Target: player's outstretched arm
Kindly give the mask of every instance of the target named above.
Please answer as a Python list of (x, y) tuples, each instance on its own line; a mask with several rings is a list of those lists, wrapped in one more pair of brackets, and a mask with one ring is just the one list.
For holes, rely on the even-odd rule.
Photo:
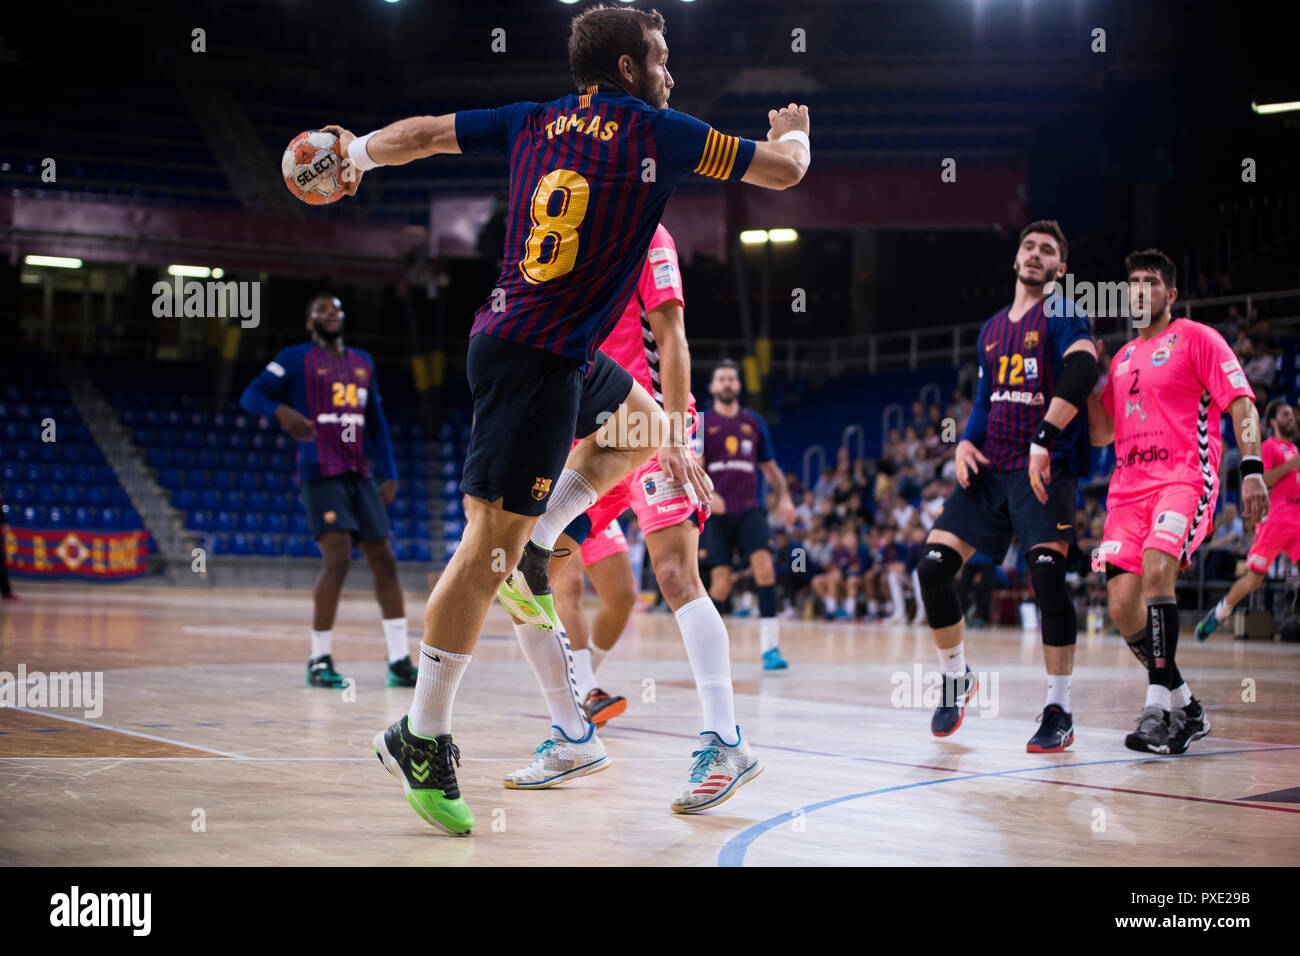
[(769, 111), (770, 128), (765, 142), (757, 142), (753, 157), (741, 181), (750, 184), (777, 190), (783, 190), (800, 183), (810, 164), (810, 146), (808, 142), (810, 127), (807, 107), (791, 103), (788, 107)]
[[(341, 150), (352, 166), (362, 172), (380, 165), (403, 165), (425, 157), (440, 154), (457, 154), (461, 152), (456, 135), (456, 114), (445, 114), (440, 116), (421, 116), (402, 119), (361, 137), (338, 125), (322, 126), (323, 131), (330, 132), (339, 137)], [(354, 195), (362, 177), (353, 175), (343, 177), (346, 193)]]

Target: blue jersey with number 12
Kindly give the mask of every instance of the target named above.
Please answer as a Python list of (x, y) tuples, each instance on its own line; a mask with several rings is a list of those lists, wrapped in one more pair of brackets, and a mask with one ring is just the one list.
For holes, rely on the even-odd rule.
[(462, 153), (496, 153), (511, 163), (503, 269), (490, 299), (476, 312), (471, 334), (484, 333), (589, 363), (630, 299), (667, 200), (681, 180), (692, 172), (722, 180), (739, 180), (749, 168), (756, 142), (719, 133), (701, 121), (671, 109), (658, 109), (622, 91), (605, 92), (592, 85), (585, 93), (569, 95), (548, 103), (521, 102), (496, 109), (461, 111), (456, 114), (456, 136)]

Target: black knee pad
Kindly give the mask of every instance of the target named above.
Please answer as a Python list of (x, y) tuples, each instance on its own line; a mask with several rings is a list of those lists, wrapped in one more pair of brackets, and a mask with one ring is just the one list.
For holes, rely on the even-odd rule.
[(1025, 555), (1042, 621), (1042, 641), (1046, 646), (1061, 647), (1071, 646), (1077, 643), (1077, 618), (1072, 599), (1066, 583), (1066, 558), (1053, 550), (1039, 547), (1032, 549)]
[(916, 569), (921, 591), (921, 597), (930, 627), (936, 629), (953, 625), (962, 620), (964, 612), (955, 579), (963, 563), (961, 556), (957, 551), (943, 544), (927, 544)]

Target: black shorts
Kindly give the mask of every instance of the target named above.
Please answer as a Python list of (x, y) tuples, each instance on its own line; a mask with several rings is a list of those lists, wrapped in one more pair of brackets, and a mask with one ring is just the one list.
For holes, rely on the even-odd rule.
[(1044, 543), (1064, 540), (1074, 543), (1074, 519), (1078, 479), (1062, 469), (1056, 471), (1048, 487), (1048, 502), (1041, 505), (1030, 486), (1027, 470), (993, 471), (984, 469), (972, 476), (969, 488), (956, 487), (946, 500), (933, 528), (951, 533), (1000, 564), (1014, 535), (1024, 550)]
[(361, 542), (389, 538), (390, 528), (387, 513), (381, 501), (375, 481), (353, 472), (307, 481), (302, 485), (301, 498), (306, 510), (307, 521), (313, 536), (318, 539), (325, 533), (333, 531), (351, 531), (353, 540)]
[(699, 557), (702, 565), (707, 569), (720, 566), (731, 566), (732, 554), (738, 550), (747, 561), (757, 550), (774, 550), (770, 528), (765, 512), (760, 507), (740, 512), (712, 515), (705, 523), (701, 535)]
[(490, 501), (501, 499), (504, 511), (536, 517), (545, 511), (546, 500), (562, 470), (578, 427), (589, 428), (581, 436), (596, 430), (595, 420), (599, 412), (616, 410), (631, 389), (632, 377), (601, 352), (584, 379), (579, 360), (479, 333), (471, 338), (467, 354), (467, 376), (474, 400), (474, 418), (461, 484), (462, 493)]

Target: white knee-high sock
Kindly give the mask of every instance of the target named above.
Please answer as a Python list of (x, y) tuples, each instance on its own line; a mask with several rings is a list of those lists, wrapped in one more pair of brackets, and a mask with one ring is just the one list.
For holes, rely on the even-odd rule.
[(433, 738), (451, 732), (451, 713), (457, 689), (472, 656), (456, 654), (438, 649), (422, 643), (417, 683), (408, 715), (410, 732), (422, 737)]
[(690, 602), (680, 608), (675, 614), (695, 680), (703, 712), (705, 732), (712, 731), (720, 736), (724, 742), (733, 743), (737, 732), (729, 655), (729, 638), (724, 622), (710, 598), (706, 596)]
[(535, 527), (531, 540), (540, 547), (552, 550), (560, 534), (570, 522), (596, 503), (598, 496), (594, 488), (582, 474), (572, 469), (564, 469), (556, 482), (545, 512)]
[(587, 696), (597, 685), (594, 675), (593, 660), (591, 649), (586, 648), (579, 650), (573, 650), (574, 670), (576, 681), (576, 690), (580, 700), (585, 700)]
[(594, 674), (599, 668), (603, 661), (610, 652), (593, 644), (588, 649), (590, 656), (592, 673)]
[(387, 648), (387, 658), (389, 662), (395, 662), (409, 656), (408, 636), (408, 623), (405, 617), (381, 620)]
[(547, 703), (552, 723), (573, 740), (580, 740), (586, 736), (588, 722), (576, 689), (573, 654), (567, 634), (562, 631), (549, 632), (524, 624), (515, 624), (514, 629), (526, 659), (533, 671)]

